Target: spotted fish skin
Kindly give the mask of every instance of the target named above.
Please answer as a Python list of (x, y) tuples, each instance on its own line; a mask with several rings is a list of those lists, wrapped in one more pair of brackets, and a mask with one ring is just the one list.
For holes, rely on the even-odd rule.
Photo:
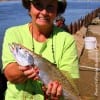
[(37, 54), (32, 51), (31, 51), (25, 47), (21, 45), (16, 43), (11, 43), (13, 44), (9, 44), (9, 46), (10, 50), (13, 55), (15, 59), (18, 64), (25, 67), (26, 66), (30, 65), (34, 65), (38, 66), (40, 70), (39, 75), (42, 82), (46, 85), (51, 81), (56, 80), (57, 80), (62, 84), (63, 90), (63, 97), (64, 99), (62, 100), (81, 100), (80, 98), (78, 89), (75, 89), (72, 84), (69, 80), (68, 77), (63, 74), (57, 67), (57, 66), (52, 63), (46, 59)]

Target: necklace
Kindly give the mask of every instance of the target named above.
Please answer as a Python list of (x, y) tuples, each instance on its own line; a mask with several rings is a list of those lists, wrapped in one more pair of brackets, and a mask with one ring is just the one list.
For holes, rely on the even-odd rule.
[(54, 47), (53, 42), (54, 44), (53, 37), (53, 31), (52, 33), (52, 38), (51, 36), (52, 40), (52, 44), (51, 48), (52, 46), (52, 51), (54, 63), (56, 63), (55, 57), (54, 53), (55, 55)]
[[(52, 41), (52, 45), (51, 46), (53, 59), (54, 61), (54, 65), (56, 62), (55, 57), (54, 53), (55, 55), (54, 47), (54, 43), (53, 45), (54, 41), (53, 36), (53, 30), (51, 35)], [(35, 50), (34, 42), (33, 35), (33, 26), (32, 29), (32, 46), (33, 44), (32, 49), (34, 53)], [(42, 53), (41, 51), (42, 51), (46, 48), (47, 44), (44, 44), (42, 48), (43, 49), (41, 49), (39, 54), (43, 54)]]

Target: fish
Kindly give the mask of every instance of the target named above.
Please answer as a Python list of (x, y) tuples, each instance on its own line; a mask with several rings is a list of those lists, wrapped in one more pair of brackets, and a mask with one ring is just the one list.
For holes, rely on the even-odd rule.
[(70, 75), (65, 75), (62, 73), (63, 72), (59, 70), (56, 65), (52, 63), (45, 58), (40, 55), (35, 53), (24, 46), (20, 44), (16, 43), (12, 43), (8, 44), (9, 46), (9, 48), (11, 52), (14, 57), (14, 58), (18, 64), (24, 67), (26, 67), (30, 65), (35, 65), (40, 68), (39, 75), (40, 79), (43, 83), (43, 84), (47, 85), (50, 81), (58, 80), (62, 85), (63, 89), (63, 100), (81, 100), (81, 98), (80, 98), (78, 89), (75, 86), (75, 84), (73, 84), (73, 80), (70, 81), (69, 77), (68, 76)]

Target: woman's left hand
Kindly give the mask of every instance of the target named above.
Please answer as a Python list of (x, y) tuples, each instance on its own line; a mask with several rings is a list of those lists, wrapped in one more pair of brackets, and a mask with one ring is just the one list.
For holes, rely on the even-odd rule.
[(59, 100), (59, 99), (62, 94), (62, 85), (57, 81), (52, 81), (54, 82), (50, 82), (48, 85), (46, 92), (46, 100), (50, 99), (51, 100)]

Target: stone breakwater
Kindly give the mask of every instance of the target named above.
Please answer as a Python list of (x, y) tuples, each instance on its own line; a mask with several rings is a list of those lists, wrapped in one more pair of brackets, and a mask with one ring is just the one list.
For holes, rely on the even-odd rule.
[[(77, 21), (77, 25), (75, 24), (76, 22), (73, 24), (73, 30), (71, 30), (72, 32), (72, 34), (75, 38), (78, 50), (79, 59), (80, 69), (80, 78), (78, 83), (78, 87), (80, 92), (80, 94), (83, 100), (100, 100), (100, 94), (99, 96), (100, 92), (100, 8), (97, 9), (93, 11), (93, 12), (89, 14), (84, 17), (84, 20), (81, 20), (82, 24), (80, 25)], [(88, 50), (83, 47), (85, 47), (84, 44), (84, 38), (88, 36), (91, 36), (96, 37), (97, 41), (97, 48), (92, 50)], [(78, 24), (81, 26), (82, 27), (79, 27)], [(77, 27), (78, 25), (78, 28)]]
[(79, 31), (82, 26), (83, 26), (87, 27), (90, 23), (91, 25), (92, 20), (98, 16), (100, 16), (100, 8), (98, 8), (94, 10), (90, 13), (89, 13), (83, 17), (82, 17), (76, 21), (71, 23), (71, 24), (66, 26), (66, 31), (71, 32), (69, 33), (74, 34), (78, 31)]
[(98, 24), (100, 19), (99, 20), (100, 14), (100, 8), (98, 8), (96, 9), (82, 18), (78, 19), (77, 21), (70, 24), (71, 25), (66, 26), (66, 31), (67, 31), (72, 34), (75, 38), (77, 45), (78, 51), (78, 55), (80, 59), (80, 55), (81, 56), (84, 45), (84, 38), (86, 35), (88, 30), (88, 26), (91, 25), (95, 25), (96, 24), (97, 25)]

